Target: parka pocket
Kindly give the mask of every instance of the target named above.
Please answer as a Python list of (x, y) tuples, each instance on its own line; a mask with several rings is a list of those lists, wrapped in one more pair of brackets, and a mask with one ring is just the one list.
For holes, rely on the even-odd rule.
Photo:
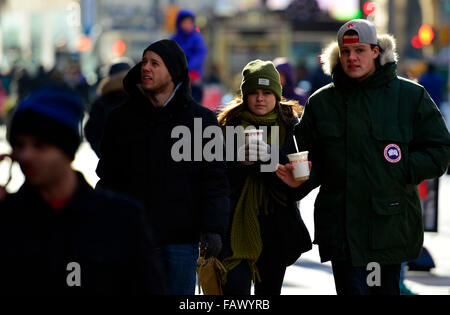
[(372, 214), (371, 231), (372, 249), (379, 250), (405, 246), (406, 242), (405, 235), (405, 216), (406, 200), (404, 196), (391, 196), (393, 197), (382, 198), (372, 197)]
[(412, 138), (410, 132), (406, 129), (398, 125), (392, 124), (384, 124), (372, 123), (372, 134), (374, 138), (380, 141), (386, 141), (404, 143), (409, 143)]
[(380, 172), (384, 171), (387, 173), (382, 175), (385, 176), (386, 180), (391, 179), (401, 183), (406, 184), (408, 176), (407, 165), (408, 165), (409, 149), (409, 144), (412, 138), (410, 131), (405, 127), (401, 125), (389, 124), (379, 124), (373, 123), (372, 126), (373, 146), (371, 150), (373, 151), (373, 159), (374, 165), (380, 166), (379, 170)]

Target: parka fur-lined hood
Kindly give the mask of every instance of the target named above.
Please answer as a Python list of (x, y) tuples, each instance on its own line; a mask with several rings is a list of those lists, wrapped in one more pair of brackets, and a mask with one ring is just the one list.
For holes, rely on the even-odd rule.
[[(395, 38), (391, 35), (387, 34), (383, 34), (378, 36), (379, 45), (381, 49), (380, 54), (380, 62), (382, 67), (388, 63), (394, 62), (398, 63), (398, 55), (396, 49), (396, 42)], [(340, 62), (339, 57), (339, 52), (340, 52), (337, 40), (336, 42), (331, 43), (328, 47), (324, 49), (320, 57), (321, 62), (324, 73), (331, 76), (335, 68)]]

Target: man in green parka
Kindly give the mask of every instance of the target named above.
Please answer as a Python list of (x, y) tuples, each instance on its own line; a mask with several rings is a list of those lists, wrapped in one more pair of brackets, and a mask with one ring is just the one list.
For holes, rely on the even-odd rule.
[(301, 150), (309, 151), (312, 168), (310, 180), (304, 184), (294, 182), (289, 165), (279, 167), (276, 174), (292, 187), (296, 187), (300, 198), (321, 185), (320, 191), (315, 202), (315, 244), (318, 244), (322, 262), (331, 261), (337, 294), (399, 294), (400, 263), (416, 259), (420, 254), (423, 243), (423, 221), (417, 185), (424, 180), (439, 177), (445, 172), (450, 162), (450, 136), (442, 116), (435, 104), (423, 87), (415, 83), (397, 76), (397, 57), (394, 38), (388, 35), (378, 36), (374, 25), (368, 21), (359, 19), (346, 22), (338, 32), (337, 41), (324, 50), (322, 57), (325, 72), (333, 76), (333, 82), (313, 94), (308, 101), (302, 118), (295, 132)]

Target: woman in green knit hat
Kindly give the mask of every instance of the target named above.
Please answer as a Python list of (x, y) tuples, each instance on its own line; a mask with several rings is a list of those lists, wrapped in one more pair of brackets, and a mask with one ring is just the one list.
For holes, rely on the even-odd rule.
[[(250, 295), (252, 281), (255, 283), (255, 295), (280, 295), (286, 266), (295, 263), (301, 253), (311, 249), (311, 239), (298, 211), (294, 190), (287, 185), (273, 172), (261, 172), (261, 164), (270, 164), (270, 158), (278, 153), (279, 164), (289, 163), (285, 150), (291, 146), (293, 137), (293, 128), (298, 122), (298, 115), (303, 109), (294, 101), (283, 100), (279, 74), (271, 61), (255, 60), (246, 65), (242, 73), (241, 96), (228, 104), (217, 117), (225, 136), (227, 127), (241, 126), (245, 129), (250, 128), (262, 129), (268, 132), (267, 141), (261, 140), (234, 149), (237, 154), (237, 161), (227, 161), (228, 175), (231, 188), (230, 204), (232, 211), (228, 230), (220, 258), (227, 271), (223, 279), (223, 291), (225, 295)], [(279, 140), (276, 142), (271, 138), (272, 127), (278, 127)]]

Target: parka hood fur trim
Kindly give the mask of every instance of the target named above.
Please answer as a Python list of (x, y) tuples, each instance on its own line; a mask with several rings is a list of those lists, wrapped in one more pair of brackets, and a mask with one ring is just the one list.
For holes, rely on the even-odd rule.
[[(379, 45), (383, 51), (380, 54), (380, 62), (382, 66), (386, 65), (387, 63), (394, 62), (398, 63), (398, 55), (396, 49), (396, 41), (393, 36), (388, 34), (380, 35), (379, 34), (378, 39)], [(340, 52), (337, 40), (325, 48), (320, 56), (320, 59), (322, 64), (322, 68), (325, 74), (332, 75), (334, 69), (339, 63), (339, 52)]]

